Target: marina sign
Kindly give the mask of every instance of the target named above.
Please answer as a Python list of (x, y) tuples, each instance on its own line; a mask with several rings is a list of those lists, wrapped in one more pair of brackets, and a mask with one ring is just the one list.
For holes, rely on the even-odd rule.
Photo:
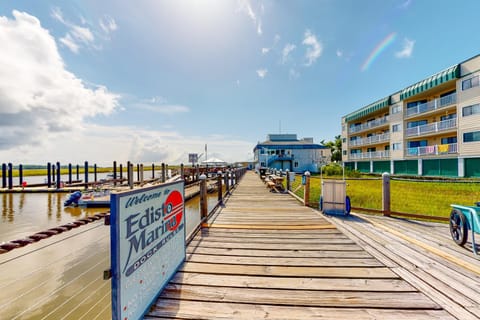
[(185, 259), (185, 226), (184, 203), (184, 181), (179, 181), (158, 186), (120, 193), (111, 194), (111, 238), (112, 304), (112, 319), (120, 320), (141, 319)]

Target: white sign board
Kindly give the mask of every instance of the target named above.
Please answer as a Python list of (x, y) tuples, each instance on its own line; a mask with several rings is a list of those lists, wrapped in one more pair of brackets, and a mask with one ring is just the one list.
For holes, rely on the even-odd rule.
[(192, 163), (197, 163), (198, 161), (198, 154), (196, 153), (190, 153), (189, 156), (189, 162)]
[(134, 320), (142, 318), (160, 293), (185, 259), (185, 225), (184, 202), (184, 181), (179, 181), (171, 183), (120, 193), (111, 194), (111, 247), (112, 291), (112, 319), (119, 320)]

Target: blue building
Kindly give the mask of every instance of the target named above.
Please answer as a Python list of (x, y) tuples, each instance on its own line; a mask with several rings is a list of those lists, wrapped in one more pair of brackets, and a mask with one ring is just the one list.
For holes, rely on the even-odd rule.
[(321, 166), (330, 162), (331, 156), (331, 150), (327, 147), (313, 142), (313, 138), (309, 138), (297, 139), (297, 134), (269, 134), (266, 141), (258, 143), (254, 149), (254, 157), (256, 164), (256, 169), (263, 168), (269, 168), (285, 170), (302, 173), (306, 171), (313, 173), (318, 173)]

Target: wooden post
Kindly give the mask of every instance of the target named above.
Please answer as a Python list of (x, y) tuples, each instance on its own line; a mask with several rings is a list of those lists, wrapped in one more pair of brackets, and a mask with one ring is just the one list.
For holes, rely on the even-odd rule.
[(8, 189), (12, 189), (13, 187), (13, 167), (12, 163), (8, 163)]
[(207, 217), (208, 213), (207, 193), (206, 177), (207, 176), (203, 174), (199, 176), (200, 184), (200, 205), (201, 217), (202, 219)]
[(196, 165), (195, 174), (195, 181), (198, 181), (199, 179), (200, 173), (200, 169), (198, 164)]
[(113, 161), (113, 172), (114, 186), (116, 186), (117, 182), (116, 184), (117, 176), (117, 162), (115, 161)]
[(140, 164), (139, 171), (139, 180), (142, 184), (144, 180), (144, 168), (143, 164)]
[(222, 201), (222, 171), (218, 171), (217, 174), (217, 179), (218, 197), (218, 201), (221, 205)]
[(2, 188), (6, 188), (7, 186), (7, 167), (5, 163), (2, 163)]
[(68, 177), (69, 175), (68, 181), (70, 185), (72, 182), (72, 165), (70, 162), (68, 165)]
[(229, 191), (230, 190), (229, 183), (229, 170), (227, 169), (224, 175), (224, 177), (226, 188), (226, 194), (230, 194)]
[(23, 166), (21, 163), (19, 166), (19, 185), (22, 186), (23, 186)]
[(309, 206), (310, 188), (310, 173), (311, 172), (307, 171), (303, 174), (305, 175), (305, 180), (304, 197), (304, 204), (305, 206)]
[(119, 176), (120, 180), (123, 180), (123, 166), (121, 163), (119, 166)]
[(168, 170), (169, 172), (168, 164), (166, 164), (166, 170), (165, 168), (166, 176), (166, 180), (170, 179), (169, 178)]
[(57, 168), (57, 175), (56, 188), (58, 189), (62, 186), (60, 185), (61, 183), (61, 175), (60, 162), (57, 162), (56, 166)]
[[(131, 180), (130, 182), (131, 176), (130, 172), (131, 168), (131, 162), (129, 161), (127, 161), (127, 180), (129, 187), (131, 184)], [(133, 174), (132, 177), (133, 179)]]
[(52, 164), (52, 181), (55, 185), (56, 181), (56, 168), (55, 164)]
[(390, 204), (390, 174), (386, 172), (382, 174), (382, 209), (384, 216), (390, 216), (391, 211)]
[(289, 169), (286, 169), (286, 190), (289, 191), (290, 189), (290, 174)]
[(85, 189), (88, 189), (88, 184), (89, 180), (88, 173), (89, 175), (88, 168), (89, 168), (88, 165), (88, 161), (85, 161), (84, 166), (85, 185)]
[(140, 164), (137, 164), (137, 181), (140, 181)]
[(51, 186), (51, 164), (49, 161), (47, 164), (47, 187), (50, 188)]
[(77, 163), (76, 168), (76, 179), (77, 181), (80, 180), (79, 177), (79, 166)]
[(94, 181), (96, 184), (97, 180), (97, 166), (98, 165), (94, 164)]
[(163, 184), (166, 180), (166, 173), (165, 168), (166, 170), (165, 165), (165, 163), (163, 163), (161, 164), (162, 176), (161, 181)]
[(130, 188), (131, 189), (133, 189), (134, 185), (133, 176), (133, 164), (131, 163), (129, 163), (128, 174), (128, 180)]
[(155, 179), (155, 166), (152, 162), (152, 179)]
[(180, 168), (180, 176), (183, 181), (185, 178), (184, 165), (185, 164), (181, 163)]

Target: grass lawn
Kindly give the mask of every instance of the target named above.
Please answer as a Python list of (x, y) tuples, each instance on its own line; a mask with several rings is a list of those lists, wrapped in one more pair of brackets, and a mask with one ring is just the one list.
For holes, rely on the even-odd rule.
[[(448, 217), (451, 211), (450, 204), (473, 205), (480, 200), (480, 183), (470, 182), (466, 183), (442, 182), (402, 181), (391, 179), (391, 211), (443, 217)], [(382, 210), (382, 183), (381, 179), (367, 179), (361, 180), (347, 179), (347, 194), (350, 198), (352, 207)], [(317, 206), (321, 193), (321, 181), (319, 177), (312, 177), (311, 181), (310, 202)], [(294, 185), (301, 184), (301, 177), (297, 176)], [(303, 198), (303, 188), (296, 194)]]

